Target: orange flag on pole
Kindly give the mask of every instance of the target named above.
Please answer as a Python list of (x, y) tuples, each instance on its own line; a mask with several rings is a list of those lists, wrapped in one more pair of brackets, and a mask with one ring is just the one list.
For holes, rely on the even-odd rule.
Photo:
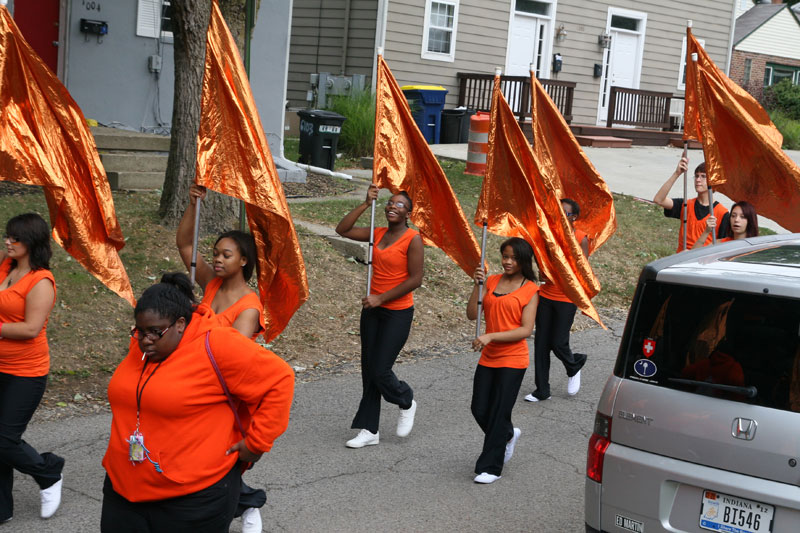
[(244, 201), (250, 230), (255, 240), (258, 257), (258, 286), (267, 328), (264, 337), (268, 342), (280, 334), (298, 308), (308, 299), (309, 293), (305, 268), (297, 236), (279, 178), (263, 130), (244, 67), (234, 40), (217, 5), (214, 0), (207, 35), (205, 69), (201, 105), (201, 122), (198, 134), (198, 150), (195, 180), (197, 184)]
[(25, 41), (5, 6), (0, 6), (0, 174), (0, 180), (43, 187), (55, 241), (103, 284), (133, 305), (134, 297), (128, 276), (118, 254), (125, 244), (115, 212), (110, 188), (91, 133), (81, 111), (66, 89)]
[[(719, 70), (687, 27), (686, 94), (684, 139), (696, 139), (703, 144), (709, 186), (736, 201), (745, 200), (753, 204), (761, 215), (768, 217), (791, 231), (800, 232), (800, 169), (781, 148), (782, 136), (765, 111), (752, 96), (737, 85)], [(697, 60), (693, 61), (692, 54), (696, 54)]]
[(418, 227), (424, 243), (440, 248), (466, 273), (471, 276), (480, 263), (480, 248), (472, 230), (442, 169), (412, 117), (408, 103), (381, 54), (377, 57), (376, 106), (373, 178), (377, 186), (390, 189), (394, 194), (403, 189), (408, 193), (415, 205), (409, 219)]
[(548, 173), (554, 170), (541, 164), (524, 135), (500, 88), (500, 77), (496, 76), (492, 101), (486, 173), (474, 222), (480, 226), (486, 221), (489, 231), (500, 235), (521, 237), (531, 244), (541, 272), (560, 287), (564, 293), (586, 315), (603, 325), (590, 299), (599, 292), (600, 287), (561, 207), (557, 176)]
[(587, 233), (590, 253), (599, 248), (616, 231), (617, 225), (613, 198), (609, 189), (578, 143), (560, 112), (538, 79), (531, 71), (533, 150), (541, 167), (542, 174), (553, 178), (551, 185), (558, 199), (569, 198), (575, 200), (582, 208), (580, 218), (574, 225)]

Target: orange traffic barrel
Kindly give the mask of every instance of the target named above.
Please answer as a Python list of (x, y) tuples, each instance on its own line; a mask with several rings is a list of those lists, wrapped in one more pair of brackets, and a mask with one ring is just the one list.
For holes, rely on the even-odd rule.
[(468, 148), (466, 168), (465, 173), (473, 175), (484, 176), (486, 171), (486, 163), (488, 147), (488, 142), (490, 122), (490, 113), (480, 111), (470, 118), (470, 128), (468, 140)]

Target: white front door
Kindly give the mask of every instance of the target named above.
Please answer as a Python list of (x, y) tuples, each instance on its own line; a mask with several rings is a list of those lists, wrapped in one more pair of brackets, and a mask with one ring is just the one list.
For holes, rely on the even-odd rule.
[[(606, 125), (610, 91), (611, 86), (630, 88), (639, 88), (646, 15), (628, 11), (609, 8), (609, 26), (607, 31), (611, 37), (610, 47), (604, 51), (603, 67), (599, 99), (597, 121), (597, 125)], [(625, 28), (615, 27), (615, 24), (624, 25)]]
[(537, 78), (541, 75), (544, 61), (543, 52), (544, 54), (545, 33), (547, 26), (546, 22), (539, 18), (515, 13), (511, 24), (507, 58), (506, 75), (515, 76), (528, 76), (530, 71), (530, 65), (535, 64)]

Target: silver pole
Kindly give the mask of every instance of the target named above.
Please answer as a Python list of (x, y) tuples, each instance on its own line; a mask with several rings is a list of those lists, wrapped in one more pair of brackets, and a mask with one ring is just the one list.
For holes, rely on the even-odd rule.
[[(714, 215), (714, 208), (713, 191), (712, 187), (708, 187), (709, 209), (709, 217)], [(711, 231), (712, 239), (712, 244), (716, 245), (717, 241), (717, 228), (715, 228)], [(718, 225), (721, 221), (717, 221)]]
[(197, 256), (198, 248), (200, 217), (202, 199), (198, 197), (196, 201), (195, 209), (194, 232), (193, 236), (192, 253), (190, 268), (190, 279), (193, 287), (196, 277)]
[[(480, 280), (478, 290), (478, 314), (476, 324), (476, 338), (480, 336), (481, 326), (482, 303), (484, 282)], [(479, 268), (483, 268), (485, 259), (485, 251), (487, 232), (487, 222), (484, 220), (483, 225), (481, 247), (481, 256)]]
[[(688, 209), (688, 161), (687, 163), (687, 168), (684, 172), (683, 187), (683, 205), (682, 209), (683, 235), (683, 250), (688, 249), (687, 241)], [(684, 140), (684, 146), (683, 157), (688, 159), (688, 140)]]
[(371, 204), (370, 231), (369, 239), (368, 256), (368, 269), (366, 290), (367, 298), (370, 294), (371, 288), (371, 281), (373, 269), (373, 258), (374, 240), (375, 218), (375, 212), (376, 200), (372, 199)]

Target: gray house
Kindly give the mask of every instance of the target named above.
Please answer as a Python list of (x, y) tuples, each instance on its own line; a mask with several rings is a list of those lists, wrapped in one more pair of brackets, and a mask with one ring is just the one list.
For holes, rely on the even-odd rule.
[(460, 90), (458, 73), (492, 74), (497, 66), (506, 74), (526, 76), (532, 62), (539, 78), (574, 82), (573, 124), (605, 124), (610, 86), (666, 92), (682, 97), (684, 89), (685, 28), (687, 19), (692, 19), (694, 34), (702, 41), (713, 60), (726, 71), (729, 64), (736, 3), (732, 0), (674, 1), (643, 0), (387, 0), (294, 0), (287, 97), (291, 107), (306, 106), (310, 74), (318, 72), (347, 75), (364, 74), (374, 78), (375, 48), (382, 45), (387, 62), (400, 84), (439, 84), (448, 90), (447, 103), (451, 106), (457, 104)]

